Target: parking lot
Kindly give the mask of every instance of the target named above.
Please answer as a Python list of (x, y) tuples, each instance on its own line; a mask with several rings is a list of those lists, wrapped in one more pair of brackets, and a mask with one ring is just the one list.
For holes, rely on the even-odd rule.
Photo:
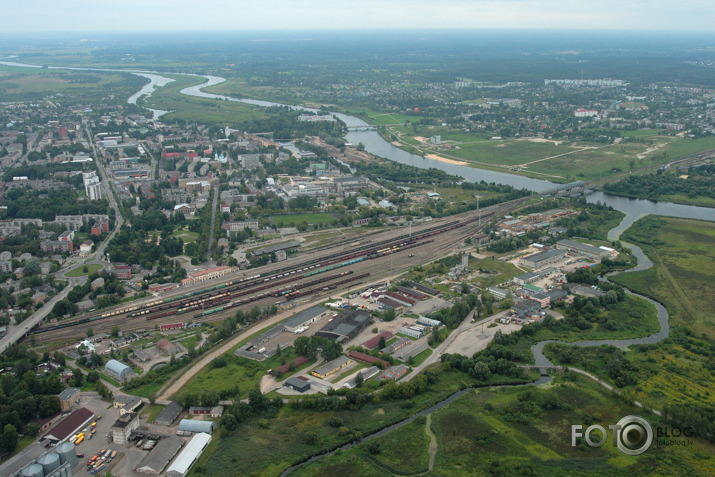
[(90, 457), (97, 453), (101, 449), (118, 451), (117, 459), (122, 450), (120, 446), (113, 444), (107, 435), (111, 435), (111, 428), (113, 424), (119, 416), (119, 410), (100, 398), (98, 394), (94, 392), (82, 392), (79, 407), (84, 407), (93, 412), (98, 417), (95, 435), (90, 439), (86, 439), (76, 447), (77, 454), (84, 454), (84, 457), (78, 459), (79, 465), (73, 470), (73, 476), (88, 476), (92, 475), (86, 469), (86, 465)]

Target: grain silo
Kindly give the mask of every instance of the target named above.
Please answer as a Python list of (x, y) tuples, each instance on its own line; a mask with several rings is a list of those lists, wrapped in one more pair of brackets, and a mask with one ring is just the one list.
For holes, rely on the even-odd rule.
[(44, 455), (40, 457), (37, 461), (43, 468), (44, 474), (48, 474), (57, 469), (61, 465), (60, 456), (56, 453), (52, 452)]
[(77, 464), (77, 458), (76, 454), (75, 445), (71, 442), (65, 442), (56, 447), (55, 451), (59, 456), (62, 464), (69, 462), (71, 468), (74, 468)]

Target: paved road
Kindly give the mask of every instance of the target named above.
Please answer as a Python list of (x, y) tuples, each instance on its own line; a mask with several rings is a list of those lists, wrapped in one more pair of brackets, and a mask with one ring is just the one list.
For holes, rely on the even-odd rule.
[(210, 230), (208, 243), (206, 261), (208, 265), (211, 265), (212, 248), (214, 243), (215, 225), (216, 215), (218, 206), (218, 202), (220, 193), (220, 189), (216, 188), (218, 189), (214, 189), (213, 200), (211, 205), (212, 209), (211, 214)]
[(103, 193), (114, 210), (116, 219), (114, 228), (103, 242), (99, 245), (94, 253), (87, 257), (76, 261), (76, 266), (71, 265), (62, 270), (55, 273), (55, 280), (67, 281), (67, 286), (19, 325), (11, 328), (7, 334), (0, 341), (0, 353), (4, 352), (8, 347), (21, 339), (33, 328), (44, 320), (57, 302), (67, 297), (72, 288), (85, 282), (88, 277), (67, 277), (66, 273), (73, 269), (84, 265), (99, 264), (106, 270), (110, 269), (109, 263), (102, 259), (104, 251), (119, 229), (123, 225), (124, 221), (114, 195), (103, 164), (88, 127), (86, 125), (85, 132), (94, 152), (95, 159), (102, 181)]

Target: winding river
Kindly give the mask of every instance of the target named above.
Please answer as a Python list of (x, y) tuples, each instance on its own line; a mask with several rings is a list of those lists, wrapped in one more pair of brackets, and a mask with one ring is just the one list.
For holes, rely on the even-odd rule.
[[(421, 168), (435, 168), (464, 178), (469, 181), (483, 181), (504, 184), (539, 192), (552, 188), (554, 184), (548, 181), (535, 179), (441, 162), (409, 153), (392, 145), (373, 130), (350, 131), (346, 138), (353, 143), (363, 143), (368, 152), (401, 163)], [(715, 221), (715, 209), (639, 199), (631, 199), (597, 192), (587, 196), (587, 200), (606, 204), (624, 213), (625, 217), (620, 224), (608, 232), (608, 240), (615, 240), (639, 218), (650, 214), (663, 216)], [(563, 343), (580, 347), (611, 345), (622, 348), (637, 344), (655, 344), (667, 338), (670, 330), (667, 311), (660, 303), (627, 290), (631, 294), (649, 301), (656, 309), (661, 328), (656, 334), (640, 338), (617, 340), (587, 340), (567, 343), (555, 340), (542, 341), (532, 346), (536, 367), (554, 366), (543, 354), (544, 347), (550, 343)], [(285, 470), (281, 475), (286, 475), (297, 467), (353, 446), (361, 442), (379, 437), (407, 424), (419, 416), (429, 414), (455, 400), (470, 389), (466, 389), (457, 392), (446, 399), (404, 420), (382, 429), (359, 440), (344, 445), (336, 449), (316, 455), (304, 462)], [(186, 95), (210, 99), (234, 101), (268, 107), (288, 105), (266, 101), (236, 98), (203, 92), (204, 88), (222, 83), (224, 78), (206, 75), (206, 83), (185, 88), (180, 91)], [(127, 101), (133, 104), (142, 96), (150, 96), (154, 90), (174, 81), (155, 72), (100, 69), (50, 67), (58, 69), (93, 70), (132, 73), (146, 78), (151, 81)], [(633, 253), (638, 263), (631, 271), (645, 270), (654, 265), (638, 246), (624, 243)], [(341, 113), (332, 113), (349, 127), (370, 126), (364, 120)], [(37, 68), (39, 66), (10, 62), (0, 62), (5, 65)], [(550, 379), (543, 377), (531, 384), (540, 384)], [(288, 106), (292, 108), (317, 111), (311, 108)], [(156, 118), (166, 111), (154, 111)]]
[[(537, 192), (541, 192), (555, 186), (551, 182), (435, 161), (409, 153), (389, 143), (374, 130), (350, 131), (347, 137), (353, 143), (364, 143), (366, 151), (394, 161), (422, 168), (436, 168), (451, 174), (461, 176), (470, 181), (484, 181), (510, 185), (517, 188), (525, 188)], [(587, 196), (590, 202), (601, 202), (625, 213), (625, 217), (620, 224), (608, 232), (608, 240), (618, 240), (621, 234), (639, 218), (651, 214), (666, 216), (715, 221), (715, 209), (636, 199), (625, 198), (597, 192)], [(669, 336), (668, 312), (662, 304), (626, 289), (628, 294), (647, 300), (656, 308), (660, 329), (657, 333), (642, 338), (624, 339), (585, 340), (568, 343), (556, 340), (544, 340), (531, 347), (536, 367), (553, 367), (554, 365), (544, 354), (544, 347), (551, 343), (562, 343), (580, 347), (607, 345), (623, 348), (636, 344), (654, 344), (660, 342)], [(375, 439), (409, 423), (419, 416), (427, 415), (447, 405), (470, 390), (466, 389), (457, 392), (440, 402), (404, 420), (382, 429), (359, 440), (348, 443), (333, 450), (313, 456), (301, 463), (286, 469), (280, 476), (288, 475), (297, 468), (365, 441)], [(236, 101), (263, 106), (286, 106), (278, 103), (246, 99), (239, 99), (203, 92), (203, 88), (221, 83), (225, 79), (213, 76), (205, 76), (207, 83), (183, 89), (181, 93), (204, 98)], [(637, 265), (628, 271), (641, 271), (652, 267), (653, 263), (640, 248), (632, 244), (622, 243), (630, 249), (637, 260)], [(340, 113), (332, 113), (350, 127), (369, 126), (366, 122), (358, 118)], [(543, 377), (530, 384), (535, 385), (547, 382), (551, 378)], [(317, 110), (309, 108), (300, 108), (312, 111)]]

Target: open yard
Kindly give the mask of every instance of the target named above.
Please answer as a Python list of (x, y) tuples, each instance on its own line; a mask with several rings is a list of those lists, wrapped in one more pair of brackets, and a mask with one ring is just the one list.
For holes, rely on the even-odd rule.
[(278, 215), (273, 217), (274, 224), (278, 227), (292, 226), (296, 226), (302, 223), (306, 223), (308, 225), (318, 225), (326, 223), (331, 223), (336, 217), (330, 213), (306, 213), (304, 214)]
[(68, 272), (66, 274), (67, 277), (77, 277), (86, 276), (91, 274), (97, 272), (103, 268), (103, 264), (89, 264), (87, 265), (79, 266)]
[(213, 363), (202, 370), (183, 387), (181, 393), (198, 394), (208, 391), (220, 392), (238, 385), (241, 396), (245, 397), (250, 390), (259, 388), (261, 379), (267, 371), (290, 361), (295, 358), (294, 348), (291, 347), (281, 351), (280, 356), (277, 355), (262, 362), (255, 361), (228, 353), (216, 359)]

